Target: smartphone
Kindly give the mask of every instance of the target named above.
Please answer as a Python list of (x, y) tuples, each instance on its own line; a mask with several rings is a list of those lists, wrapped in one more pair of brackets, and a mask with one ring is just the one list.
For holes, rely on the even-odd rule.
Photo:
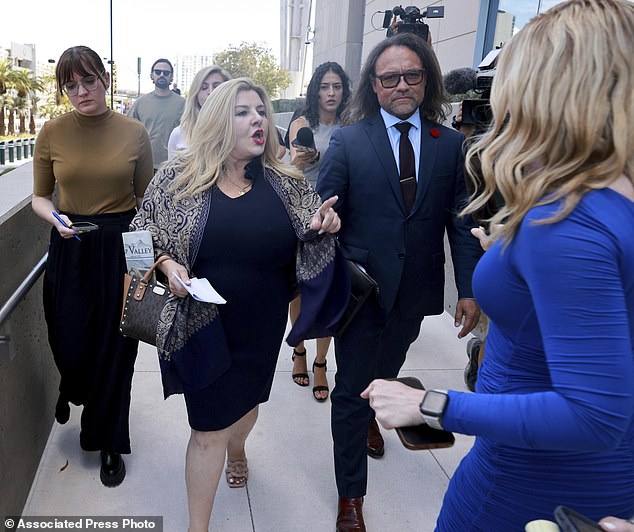
[[(445, 448), (453, 446), (455, 442), (454, 434), (447, 431), (435, 429), (424, 423), (419, 425), (394, 428), (401, 442), (408, 450), (424, 450), (438, 448)], [(390, 380), (395, 380), (414, 388), (424, 390), (424, 388), (420, 380), (414, 377), (400, 377)]]
[(77, 231), (78, 232), (84, 232), (93, 231), (98, 229), (98, 225), (95, 224), (90, 222), (75, 222), (74, 224), (73, 222), (71, 228)]
[(562, 532), (594, 532), (603, 530), (597, 523), (584, 516), (565, 506), (559, 506), (555, 509), (554, 514), (555, 518)]

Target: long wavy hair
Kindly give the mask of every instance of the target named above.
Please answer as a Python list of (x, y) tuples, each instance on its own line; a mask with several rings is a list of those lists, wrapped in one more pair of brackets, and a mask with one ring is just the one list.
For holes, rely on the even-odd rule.
[(186, 142), (189, 142), (191, 132), (200, 112), (201, 106), (198, 100), (198, 94), (201, 89), (204, 82), (209, 75), (217, 73), (223, 78), (225, 82), (232, 78), (227, 71), (216, 65), (212, 65), (203, 68), (196, 74), (189, 89), (182, 117), (181, 116), (180, 126), (183, 132)]
[(255, 91), (263, 102), (268, 123), (268, 129), (264, 152), (261, 157), (263, 166), (279, 174), (302, 179), (302, 174), (292, 167), (278, 160), (277, 155), (279, 148), (278, 134), (273, 120), (271, 103), (265, 89), (246, 78), (237, 78), (223, 83), (211, 93), (202, 107), (192, 131), (189, 147), (165, 164), (167, 170), (174, 169), (178, 175), (170, 185), (170, 190), (179, 198), (200, 194), (212, 187), (227, 170), (227, 161), (236, 143), (234, 117), (237, 94), (242, 91)]
[(339, 120), (347, 104), (351, 94), (351, 85), (349, 77), (342, 67), (337, 62), (326, 62), (319, 65), (314, 71), (307, 88), (305, 103), (301, 115), (305, 116), (308, 123), (314, 130), (319, 124), (319, 97), (320, 85), (325, 74), (331, 71), (340, 77), (342, 83), (343, 89), (342, 99), (336, 111), (336, 116)]
[(499, 56), (497, 71), (491, 94), (493, 121), (491, 128), (467, 153), (468, 171), (475, 177), (479, 158), (485, 188), (465, 209), (466, 213), (478, 211), (499, 189), (506, 204), (490, 220), (492, 225), (503, 223), (504, 227), (498, 230), (507, 244), (514, 237), (526, 213), (535, 206), (563, 201), (556, 214), (538, 223), (554, 223), (565, 218), (588, 191), (607, 187), (620, 175), (625, 174), (632, 181), (634, 177), (634, 129), (631, 123), (634, 116), (634, 56), (631, 51), (634, 32), (634, 4), (625, 0), (570, 0), (554, 7), (533, 19), (509, 41)]
[(425, 93), (424, 98), (419, 108), (423, 117), (437, 123), (442, 123), (446, 118), (451, 108), (444, 90), (441, 71), (436, 55), (430, 45), (420, 37), (411, 33), (399, 33), (382, 41), (371, 51), (366, 60), (360, 76), (359, 84), (344, 115), (344, 121), (348, 124), (360, 121), (373, 115), (379, 110), (380, 106), (372, 85), (376, 74), (375, 69), (377, 60), (381, 54), (389, 48), (395, 46), (405, 46), (417, 54), (425, 71)]

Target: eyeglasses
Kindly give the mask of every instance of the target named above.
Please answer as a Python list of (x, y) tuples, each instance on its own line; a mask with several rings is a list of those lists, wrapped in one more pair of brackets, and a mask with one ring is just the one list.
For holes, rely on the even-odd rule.
[(87, 91), (94, 91), (97, 87), (101, 77), (91, 75), (84, 77), (80, 82), (71, 81), (67, 82), (62, 86), (62, 90), (69, 96), (74, 96), (78, 94), (80, 84)]
[(166, 77), (170, 76), (172, 74), (172, 70), (168, 70), (154, 69), (153, 72), (156, 76), (160, 76), (162, 75)]
[(374, 77), (379, 80), (383, 88), (393, 88), (397, 87), (402, 77), (405, 80), (406, 84), (411, 86), (420, 84), (424, 79), (425, 69), (413, 70), (401, 74), (397, 73), (390, 73), (382, 75), (375, 75)]

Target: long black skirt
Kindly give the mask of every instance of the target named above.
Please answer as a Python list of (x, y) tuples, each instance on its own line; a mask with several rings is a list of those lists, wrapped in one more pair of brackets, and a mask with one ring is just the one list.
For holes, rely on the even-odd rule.
[(88, 216), (68, 214), (72, 222), (89, 221), (99, 225), (99, 230), (80, 234), (81, 241), (61, 238), (56, 229), (52, 229), (43, 289), (45, 317), (47, 322), (49, 341), (61, 379), (59, 392), (75, 405), (83, 405), (81, 420), (80, 446), (87, 451), (105, 450), (125, 454), (130, 453), (129, 424), (130, 394), (138, 341), (123, 337), (119, 331), (123, 292), (123, 277), (126, 270), (121, 233), (128, 231), (134, 212)]

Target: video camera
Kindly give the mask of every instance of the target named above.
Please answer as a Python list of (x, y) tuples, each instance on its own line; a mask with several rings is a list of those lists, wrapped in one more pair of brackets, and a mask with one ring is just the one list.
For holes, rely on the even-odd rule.
[[(444, 18), (444, 6), (439, 6), (429, 7), (422, 12), (415, 6), (408, 6), (404, 8), (401, 6), (397, 6), (390, 10), (386, 10), (383, 22), (383, 28), (387, 29), (386, 36), (389, 37), (398, 33), (402, 33), (407, 32), (416, 34), (427, 41), (429, 34), (429, 26), (422, 21), (423, 18)], [(397, 16), (401, 19), (399, 22)]]
[(491, 88), (496, 71), (496, 60), (501, 48), (491, 50), (478, 66), (478, 72), (469, 68), (457, 69), (447, 74), (444, 79), (445, 90), (451, 95), (465, 94), (471, 91), (477, 92), (478, 99), (462, 99), (462, 124), (475, 126), (476, 134), (483, 133), (490, 125), (492, 118), (490, 103)]
[(462, 122), (465, 124), (473, 124), (478, 134), (487, 130), (492, 120), (492, 113), (490, 105), (490, 98), (492, 85), (496, 70), (496, 60), (501, 49), (495, 49), (490, 52), (478, 66), (478, 70), (475, 81), (475, 92), (479, 94), (482, 98), (470, 100), (463, 100), (462, 105)]

